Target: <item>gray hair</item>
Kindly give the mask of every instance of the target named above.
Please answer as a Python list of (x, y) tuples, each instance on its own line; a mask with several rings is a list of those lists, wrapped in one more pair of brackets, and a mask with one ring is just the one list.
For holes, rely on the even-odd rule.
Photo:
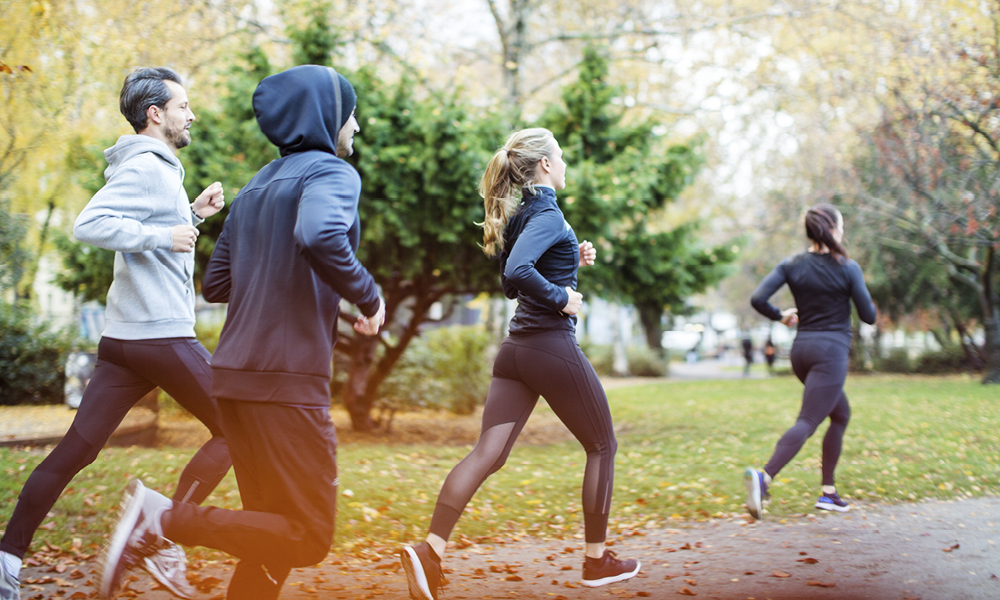
[(164, 82), (168, 80), (183, 86), (181, 78), (174, 70), (166, 67), (147, 67), (134, 70), (126, 77), (120, 95), (120, 111), (130, 123), (136, 133), (146, 129), (148, 122), (147, 111), (150, 106), (164, 107), (168, 101), (172, 98), (172, 94)]

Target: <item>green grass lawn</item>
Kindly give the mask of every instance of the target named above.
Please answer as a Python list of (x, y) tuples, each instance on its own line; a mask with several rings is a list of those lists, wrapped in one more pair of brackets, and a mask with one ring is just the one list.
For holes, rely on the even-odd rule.
[[(790, 376), (765, 380), (660, 383), (614, 390), (609, 395), (618, 433), (615, 492), (610, 526), (612, 537), (657, 525), (743, 514), (742, 468), (764, 464), (779, 437), (793, 422), (799, 408), (801, 385)], [(881, 503), (1000, 494), (1000, 388), (983, 386), (972, 377), (850, 376), (846, 388), (854, 411), (838, 470), (839, 492), (853, 503)], [(469, 447), (437, 447), (421, 445), (355, 444), (340, 446), (340, 491), (337, 542), (342, 552), (421, 538), (428, 525), (437, 492), (451, 467), (467, 453)], [(574, 441), (543, 446), (516, 446), (505, 468), (490, 478), (471, 503), (453, 537), (537, 535), (547, 537), (583, 537), (579, 492), (585, 455)], [(193, 449), (109, 448), (73, 482), (35, 538), (34, 547), (98, 543), (105, 532), (127, 478), (138, 475), (150, 486), (169, 493)], [(777, 478), (767, 518), (790, 518), (811, 512), (819, 487), (820, 446), (825, 424)], [(19, 488), (45, 452), (0, 450), (0, 529), (12, 512)], [(218, 506), (240, 506), (232, 473), (208, 501)]]

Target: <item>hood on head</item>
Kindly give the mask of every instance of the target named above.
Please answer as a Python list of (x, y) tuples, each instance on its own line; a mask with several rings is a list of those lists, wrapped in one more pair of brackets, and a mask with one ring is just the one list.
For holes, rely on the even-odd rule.
[(253, 95), (253, 107), (259, 126), (268, 139), (279, 148), (282, 156), (312, 150), (320, 150), (335, 154), (339, 131), (348, 120), (355, 104), (355, 91), (347, 79), (331, 68), (314, 65), (301, 65), (265, 78), (258, 85)]
[(181, 164), (179, 160), (165, 143), (148, 135), (140, 134), (124, 135), (119, 138), (115, 145), (105, 150), (104, 155), (109, 165), (106, 170), (107, 177), (111, 175), (120, 165), (136, 155), (148, 152), (152, 152), (175, 168), (181, 169)]

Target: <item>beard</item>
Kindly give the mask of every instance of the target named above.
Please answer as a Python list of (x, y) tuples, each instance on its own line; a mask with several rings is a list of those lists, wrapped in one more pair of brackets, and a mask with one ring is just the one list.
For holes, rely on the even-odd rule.
[(164, 134), (167, 139), (175, 148), (180, 149), (185, 147), (191, 144), (192, 139), (189, 131), (182, 126), (177, 128), (174, 128), (168, 125), (164, 129)]
[(342, 135), (338, 137), (337, 144), (336, 155), (341, 158), (345, 158), (351, 156), (353, 153), (353, 136), (346, 136)]

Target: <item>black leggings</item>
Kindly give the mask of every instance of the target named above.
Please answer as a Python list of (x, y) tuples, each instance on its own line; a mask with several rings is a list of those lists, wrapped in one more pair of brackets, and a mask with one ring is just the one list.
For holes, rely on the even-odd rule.
[(824, 437), (822, 451), (822, 485), (834, 485), (834, 472), (841, 453), (843, 436), (846, 430), (851, 414), (849, 403), (843, 389), (848, 367), (848, 355), (851, 339), (849, 334), (830, 332), (799, 332), (791, 350), (791, 361), (795, 374), (805, 385), (801, 410), (796, 422), (780, 439), (770, 460), (763, 469), (773, 478), (798, 452), (807, 439), (812, 435), (824, 419), (829, 417), (830, 425)]
[(577, 344), (571, 331), (551, 331), (529, 335), (511, 335), (502, 343), (494, 363), (493, 377), (484, 410), (481, 436), (475, 448), (448, 475), (437, 500), (430, 528), (430, 532), (447, 540), (465, 507), (488, 476), (502, 467), (540, 396), (544, 397), (554, 412), (583, 446), (587, 456), (582, 493), (586, 542), (599, 543), (605, 540), (613, 487), (614, 462), (617, 446), (607, 399), (598, 377)]
[(210, 353), (193, 338), (172, 338), (145, 340), (121, 340), (104, 337), (99, 343), (97, 364), (70, 429), (54, 449), (35, 469), (26, 481), (0, 544), (1, 550), (23, 558), (36, 531), (65, 488), (81, 469), (92, 463), (127, 413), (143, 396), (159, 386), (208, 427), (213, 437), (200, 448), (181, 474), (174, 501), (201, 503), (223, 478), (231, 466), (229, 451), (220, 427), (216, 404), (209, 396), (211, 382)]

